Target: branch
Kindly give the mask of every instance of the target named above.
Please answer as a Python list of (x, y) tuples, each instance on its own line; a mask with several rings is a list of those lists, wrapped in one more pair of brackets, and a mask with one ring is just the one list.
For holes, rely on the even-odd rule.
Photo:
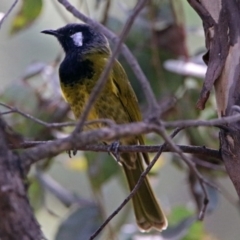
[[(204, 146), (199, 146), (179, 145), (175, 145), (180, 148), (182, 152), (190, 154), (198, 155), (204, 157), (208, 159), (214, 159), (220, 161), (222, 161), (222, 159), (219, 151), (214, 149), (208, 148)], [(125, 145), (120, 145), (118, 148), (118, 152), (144, 152), (153, 153), (158, 152), (159, 148), (163, 145), (131, 145), (127, 146)], [(87, 145), (77, 148), (76, 149), (76, 150), (83, 151), (104, 152), (109, 152), (109, 149), (111, 145), (100, 145), (93, 144), (95, 145)], [(21, 143), (18, 147), (12, 146), (11, 145), (11, 149), (28, 148), (36, 146), (42, 144), (46, 144), (51, 142), (55, 142), (50, 140), (51, 141), (25, 141)], [(168, 147), (170, 146), (167, 146), (163, 148), (163, 152), (172, 152), (172, 150)]]
[[(38, 146), (26, 150), (21, 153), (25, 163), (28, 167), (32, 164), (44, 158), (53, 157), (64, 151), (81, 148), (92, 143), (101, 142), (106, 142), (113, 141), (117, 139), (131, 136), (135, 135), (139, 135), (159, 131), (158, 127), (155, 123), (147, 122), (138, 122), (134, 123), (131, 123), (119, 125), (116, 124), (112, 126), (94, 130), (83, 132), (76, 135), (72, 135), (66, 138), (60, 139), (42, 144)], [(219, 119), (215, 119), (207, 121), (201, 121), (197, 120), (188, 122), (190, 126), (214, 126), (211, 124), (216, 123), (220, 124), (224, 122), (236, 122), (240, 120), (240, 114), (237, 114), (231, 117), (226, 117)], [(174, 146), (174, 152), (181, 152), (179, 148), (175, 149), (176, 145)], [(186, 126), (188, 125), (183, 122), (182, 120), (183, 125)], [(171, 146), (171, 144), (168, 145)]]
[(185, 127), (190, 127), (211, 126), (227, 129), (226, 125), (240, 121), (240, 114), (234, 114), (236, 115), (209, 120), (180, 120), (169, 122), (162, 122), (162, 126), (163, 126), (166, 128), (171, 128), (182, 127), (187, 128)]
[(225, 168), (221, 163), (221, 165), (217, 163), (216, 165), (216, 163), (212, 163), (209, 161), (205, 161), (201, 159), (194, 157), (191, 158), (192, 162), (196, 164), (196, 166), (199, 166), (213, 170), (219, 171), (223, 171), (226, 172)]
[(1, 103), (0, 101), (0, 105), (1, 105), (11, 110), (7, 112), (0, 113), (0, 115), (12, 113), (17, 113), (26, 118), (47, 128), (58, 128), (70, 126), (74, 126), (75, 124), (75, 122), (71, 122), (57, 123), (48, 123), (37, 118), (27, 113), (25, 113), (17, 108), (16, 107), (12, 107), (4, 103)]
[(37, 170), (35, 176), (38, 180), (44, 189), (47, 190), (59, 200), (63, 204), (67, 207), (69, 207), (75, 204), (76, 205), (83, 207), (84, 206), (92, 206), (94, 203), (86, 199), (81, 198), (72, 192), (66, 189), (62, 186), (56, 181), (47, 174), (46, 174), (39, 170)]
[[(127, 137), (140, 134), (144, 134), (152, 132), (156, 132), (156, 124), (149, 122), (141, 122), (118, 125), (115, 124), (110, 120), (103, 119), (109, 127), (98, 129), (81, 133), (77, 135), (53, 141), (41, 142), (41, 146), (37, 146), (30, 149), (26, 150), (21, 154), (25, 154), (24, 159), (27, 158), (26, 163), (28, 167), (32, 164), (44, 158), (49, 157), (53, 157), (64, 151), (75, 149), (80, 149), (87, 145), (95, 142), (106, 141), (113, 141), (122, 137)], [(205, 121), (201, 120), (185, 120), (169, 122), (168, 123), (162, 122), (162, 126), (171, 128), (175, 126), (179, 127), (202, 126), (215, 126), (216, 123), (218, 128), (222, 124), (237, 122), (240, 120), (240, 114), (237, 114), (230, 117), (226, 117), (218, 119), (208, 120)], [(31, 142), (26, 143), (22, 141), (22, 145), (27, 147), (34, 146), (39, 143)], [(213, 157), (220, 159), (219, 155), (217, 153), (213, 153)], [(14, 148), (16, 148), (20, 145), (14, 146), (10, 145)]]
[[(54, 123), (50, 123), (43, 121), (42, 120), (31, 115), (22, 111), (15, 107), (10, 106), (4, 103), (1, 103), (0, 101), (0, 105), (1, 105), (11, 110), (10, 111), (2, 112), (1, 111), (0, 115), (4, 115), (13, 113), (17, 113), (22, 116), (26, 118), (47, 128), (59, 128), (71, 126), (75, 126), (76, 124), (76, 123), (72, 121), (72, 122)], [(103, 123), (109, 126), (115, 124), (113, 120), (109, 119), (96, 119), (98, 120), (94, 120), (88, 121), (83, 124), (88, 125), (99, 123)]]
[(4, 16), (0, 21), (0, 30), (1, 28), (3, 23), (6, 19), (8, 16), (12, 11), (18, 2), (18, 0), (15, 0), (9, 9), (5, 14)]
[[(226, 129), (226, 125), (240, 121), (240, 114), (235, 114), (231, 116), (208, 120), (181, 120), (166, 122), (161, 122), (162, 126), (166, 128), (175, 128), (180, 127), (184, 128), (191, 127), (198, 127), (203, 126), (208, 127), (206, 126), (212, 127), (210, 126)], [(44, 126), (48, 128), (58, 128), (70, 126), (75, 126), (76, 124), (75, 122), (53, 123), (49, 123), (41, 120), (29, 114), (25, 113), (17, 108), (16, 107), (12, 107), (4, 103), (0, 102), (0, 106), (1, 105), (11, 110), (6, 112), (1, 113), (1, 115), (6, 114), (13, 113), (17, 113), (28, 119), (32, 120), (32, 121)], [(103, 123), (109, 126), (110, 126), (115, 124), (113, 120), (109, 119), (98, 119), (96, 120), (88, 121), (83, 124), (89, 125), (97, 123)], [(234, 112), (239, 113), (240, 111), (240, 110), (239, 106), (233, 106), (231, 111), (236, 111)]]
[(213, 18), (210, 14), (198, 0), (188, 0), (188, 2), (192, 7), (198, 14), (201, 18), (203, 21), (204, 19), (204, 25), (205, 23), (206, 27), (210, 28), (211, 27), (215, 24), (216, 24), (215, 20)]

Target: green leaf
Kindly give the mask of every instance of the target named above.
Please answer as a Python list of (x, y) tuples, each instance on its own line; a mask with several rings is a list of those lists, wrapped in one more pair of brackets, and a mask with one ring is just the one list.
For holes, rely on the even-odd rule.
[(12, 23), (11, 30), (10, 29), (11, 34), (14, 34), (24, 29), (30, 25), (37, 19), (41, 12), (43, 3), (42, 0), (23, 0), (22, 3), (21, 7), (19, 11), (16, 15)]
[(55, 240), (65, 240), (69, 239), (74, 240), (78, 240), (89, 239), (91, 235), (95, 232), (100, 225), (102, 221), (101, 217), (100, 210), (97, 206), (93, 205), (89, 206), (87, 206), (83, 208), (79, 208), (75, 209), (75, 211), (70, 214), (68, 218), (64, 221), (63, 221), (58, 230)]

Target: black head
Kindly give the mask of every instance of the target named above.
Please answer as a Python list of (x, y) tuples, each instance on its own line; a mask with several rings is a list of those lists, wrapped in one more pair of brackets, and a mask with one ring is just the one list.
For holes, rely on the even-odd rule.
[(62, 46), (65, 52), (68, 53), (72, 51), (76, 51), (85, 53), (91, 52), (106, 51), (110, 52), (109, 47), (108, 41), (104, 35), (98, 32), (88, 25), (84, 24), (69, 24), (65, 26), (56, 30), (46, 30), (42, 31), (42, 33), (49, 34), (55, 36), (58, 40)]

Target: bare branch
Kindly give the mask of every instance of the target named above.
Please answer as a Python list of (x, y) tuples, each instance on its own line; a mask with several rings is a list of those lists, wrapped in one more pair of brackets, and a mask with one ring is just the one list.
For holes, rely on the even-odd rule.
[(225, 125), (236, 122), (240, 121), (240, 114), (234, 114), (236, 115), (226, 117), (218, 118), (220, 119), (204, 120), (181, 120), (169, 122), (162, 122), (162, 125), (166, 128), (186, 127), (190, 127), (211, 126), (222, 128), (226, 128), (227, 127), (223, 125)]
[[(219, 151), (203, 146), (178, 145), (175, 145), (180, 148), (182, 152), (196, 155), (204, 157), (206, 157), (209, 159), (214, 159), (220, 161), (222, 161), (222, 159)], [(159, 148), (162, 145), (132, 145), (126, 146), (121, 144), (118, 148), (118, 152), (146, 152), (151, 153), (158, 152)], [(98, 145), (94, 144), (96, 145), (86, 145), (75, 149), (78, 150), (83, 151), (104, 152), (109, 152), (109, 149), (110, 145)], [(40, 144), (46, 144), (50, 142), (55, 142), (50, 140), (51, 141), (25, 141), (21, 143), (18, 147), (19, 148), (28, 148), (36, 146)], [(215, 168), (213, 167), (217, 164), (208, 165), (204, 165), (205, 160), (204, 163), (197, 162), (200, 166), (201, 164), (204, 166), (210, 168)], [(167, 146), (163, 148), (163, 152), (172, 152), (172, 150)], [(12, 146), (11, 145), (11, 149), (16, 149), (16, 147)]]
[(56, 123), (48, 123), (37, 118), (29, 114), (25, 113), (17, 108), (16, 107), (12, 107), (4, 103), (0, 103), (0, 105), (1, 105), (11, 110), (12, 111), (1, 113), (2, 114), (13, 113), (17, 113), (26, 118), (32, 120), (32, 121), (44, 126), (48, 128), (57, 128), (69, 126), (74, 126), (75, 124), (75, 122)]
[(9, 9), (5, 14), (4, 16), (0, 21), (0, 30), (1, 28), (3, 23), (6, 19), (8, 16), (12, 11), (18, 2), (18, 0), (15, 0)]
[[(172, 128), (181, 127), (185, 128), (190, 127), (211, 126), (222, 128), (227, 128), (224, 125), (240, 121), (240, 114), (235, 114), (235, 115), (227, 117), (223, 117), (218, 119), (204, 120), (180, 120), (169, 122), (161, 122), (162, 126), (166, 128)], [(75, 122), (53, 123), (49, 123), (41, 120), (29, 114), (25, 113), (17, 108), (16, 107), (12, 107), (4, 103), (0, 102), (0, 106), (1, 105), (11, 110), (6, 112), (0, 113), (2, 114), (17, 113), (28, 119), (29, 119), (35, 122), (48, 128), (58, 128), (70, 126), (74, 126), (76, 124)], [(97, 119), (99, 120), (94, 120), (85, 122), (86, 125), (94, 124), (99, 122), (105, 124), (109, 126), (116, 124), (110, 119)], [(240, 111), (239, 110), (238, 106), (233, 106), (232, 110), (236, 111)]]
[[(25, 163), (29, 166), (29, 165), (42, 159), (48, 157), (53, 157), (62, 152), (68, 150), (80, 148), (94, 142), (100, 142), (113, 141), (120, 138), (149, 133), (159, 131), (157, 125), (153, 123), (149, 122), (136, 122), (138, 123), (133, 123), (118, 125), (117, 124), (112, 126), (80, 133), (66, 138), (60, 139), (40, 145), (24, 151), (22, 153), (25, 157), (27, 159)], [(198, 121), (190, 122), (190, 126), (193, 126), (193, 122), (195, 126), (212, 126), (213, 123), (218, 123), (218, 124), (236, 121), (240, 121), (240, 115), (237, 114), (231, 117), (226, 117), (219, 119), (212, 120), (206, 121)], [(181, 152), (179, 148), (177, 148), (177, 153)], [(184, 120), (182, 125), (186, 126), (188, 124), (184, 124)]]
[(40, 183), (43, 187), (43, 188), (47, 190), (52, 194), (59, 200), (67, 207), (69, 207), (74, 204), (78, 204), (80, 206), (93, 205), (94, 203), (85, 199), (79, 197), (75, 194), (66, 189), (48, 175), (44, 173), (39, 170), (38, 169), (35, 175), (36, 177), (40, 182)]
[(201, 159), (194, 157), (191, 158), (192, 162), (193, 162), (198, 166), (199, 166), (213, 170), (222, 171), (226, 172), (225, 167), (221, 164), (222, 165), (218, 164), (212, 163), (208, 161), (204, 161)]

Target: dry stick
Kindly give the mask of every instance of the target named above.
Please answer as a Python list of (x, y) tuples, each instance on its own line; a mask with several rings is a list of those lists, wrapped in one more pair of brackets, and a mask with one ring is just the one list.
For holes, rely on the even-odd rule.
[[(159, 109), (158, 104), (150, 85), (138, 62), (131, 52), (125, 44), (122, 44), (121, 49), (121, 51), (140, 83), (144, 94), (148, 104), (148, 108), (150, 113), (155, 113), (159, 111)], [(81, 20), (95, 28), (99, 31), (101, 32), (109, 38), (113, 43), (118, 43), (119, 39), (116, 34), (115, 34), (107, 28), (99, 23), (86, 16), (80, 12), (72, 5), (66, 0), (58, 0), (63, 6), (77, 18)]]
[[(183, 128), (192, 127), (208, 126), (219, 127), (224, 127), (220, 125), (224, 125), (235, 122), (240, 121), (240, 114), (236, 114), (231, 116), (208, 120), (180, 120), (169, 122), (164, 122), (160, 123), (166, 128), (168, 128), (185, 127)], [(32, 116), (32, 115), (25, 113), (17, 108), (16, 107), (12, 107), (4, 103), (0, 102), (0, 106), (1, 105), (11, 110), (11, 111), (0, 113), (0, 115), (3, 114), (17, 113), (31, 120), (48, 128), (56, 128), (70, 126), (74, 126), (75, 124), (74, 122), (56, 123), (49, 123), (41, 120)], [(86, 126), (87, 125), (98, 123), (102, 123), (110, 126), (116, 124), (110, 119), (96, 119), (98, 120), (94, 120), (85, 122)], [(233, 105), (232, 110), (240, 112), (240, 107)]]
[(14, 8), (18, 2), (18, 0), (15, 0), (7, 12), (6, 12), (4, 16), (0, 21), (0, 30), (3, 23), (8, 16)]
[(101, 21), (103, 25), (104, 24), (105, 25), (106, 24), (108, 19), (109, 11), (111, 4), (111, 0), (107, 0), (103, 13), (103, 16)]
[[(4, 103), (0, 103), (0, 105), (5, 107), (11, 110), (12, 114), (14, 112), (19, 114), (24, 117), (33, 121), (48, 128), (57, 128), (69, 126), (73, 126), (76, 124), (73, 122), (57, 123), (48, 123), (37, 118), (32, 116), (32, 115), (25, 113), (17, 108), (16, 107), (12, 107)], [(5, 111), (3, 114), (7, 114)], [(1, 112), (0, 114), (1, 116)]]
[(208, 120), (180, 120), (169, 122), (164, 122), (160, 123), (166, 128), (185, 127), (192, 127), (209, 126), (213, 126), (221, 128), (224, 128), (224, 125), (240, 121), (240, 114), (235, 114), (235, 115), (216, 119)]
[(146, 4), (147, 0), (140, 0), (142, 1), (138, 1), (136, 6), (135, 7), (133, 12), (128, 19), (121, 34), (120, 33), (120, 38), (113, 52), (113, 53), (109, 59), (107, 64), (104, 69), (99, 79), (93, 89), (89, 97), (88, 102), (85, 107), (82, 113), (78, 123), (75, 129), (72, 134), (73, 134), (73, 137), (81, 131), (85, 121), (92, 107), (95, 102), (101, 91), (108, 79), (108, 76), (112, 67), (114, 63), (114, 61), (118, 54), (122, 43), (126, 37), (135, 19), (140, 12)]
[[(215, 159), (219, 161), (222, 161), (222, 159), (219, 151), (214, 149), (203, 147), (205, 146), (195, 146), (183, 145), (179, 145), (175, 145), (180, 148), (182, 152), (190, 154), (203, 156), (208, 158), (209, 159)], [(124, 145), (120, 145), (118, 148), (118, 152), (142, 152), (153, 153), (158, 152), (159, 148), (162, 145), (130, 145), (128, 146)], [(109, 152), (109, 149), (110, 145), (101, 145), (94, 144), (90, 145), (86, 145), (76, 149), (82, 151), (104, 152)], [(18, 148), (28, 148), (36, 146), (40, 144), (46, 144), (54, 141), (50, 140), (48, 141), (26, 141), (22, 142)], [(216, 166), (217, 170), (219, 165), (203, 161), (198, 164), (210, 168), (214, 168), (214, 166)], [(170, 152), (172, 151), (167, 145), (164, 149), (163, 147), (163, 152)], [(14, 146), (10, 146), (11, 149), (16, 149), (16, 147)], [(206, 165), (203, 164), (206, 163)], [(210, 164), (209, 166), (207, 165)]]
[(47, 190), (53, 195), (62, 203), (67, 207), (69, 207), (74, 204), (78, 204), (80, 206), (90, 206), (94, 205), (94, 202), (80, 197), (75, 194), (69, 190), (64, 188), (60, 183), (56, 181), (49, 175), (45, 173), (40, 170), (37, 170), (35, 174), (35, 176), (38, 180), (44, 189)]
[[(226, 172), (225, 168), (222, 163), (220, 166), (219, 164), (208, 162), (210, 161), (205, 161), (201, 159), (195, 157), (191, 157), (191, 161), (197, 165), (198, 166), (203, 166), (201, 167), (207, 168), (213, 170)], [(181, 147), (180, 149), (182, 150)]]
[[(57, 139), (51, 142), (46, 143), (36, 147), (32, 147), (31, 149), (27, 149), (20, 154), (24, 159), (25, 165), (29, 165), (42, 159), (48, 157), (53, 157), (61, 152), (73, 149), (73, 147), (81, 147), (85, 145), (90, 144), (94, 142), (105, 141), (113, 141), (114, 139), (144, 134), (152, 132), (156, 132), (156, 124), (149, 122), (148, 123), (144, 122), (137, 122), (135, 123), (131, 123), (119, 125), (115, 125), (112, 127), (106, 127), (99, 129), (92, 130), (85, 132), (83, 132), (75, 137), (74, 140), (72, 136), (65, 138), (61, 139)], [(234, 115), (232, 118), (239, 122), (240, 115), (237, 119)], [(222, 118), (221, 119), (224, 123), (226, 118)], [(231, 118), (227, 118), (231, 122)]]
[[(40, 146), (30, 148), (21, 153), (22, 156), (25, 160), (26, 165), (32, 164), (46, 157), (53, 157), (60, 153), (60, 152), (69, 150), (75, 147), (81, 147), (88, 144), (95, 142), (104, 141), (112, 141), (117, 138), (128, 137), (128, 136), (144, 134), (156, 131), (156, 125), (151, 123), (141, 122), (137, 122), (135, 123), (131, 123), (120, 125), (115, 125), (112, 127), (106, 127), (99, 129), (83, 132), (73, 139), (72, 136), (65, 138), (52, 141), (45, 144), (40, 144)], [(240, 116), (239, 118), (234, 120), (239, 120)], [(224, 117), (222, 120), (225, 121)], [(235, 118), (235, 116), (232, 117)]]
[(212, 27), (212, 26), (217, 23), (216, 22), (214, 19), (204, 6), (200, 1), (196, 0), (187, 0), (190, 5), (198, 14), (201, 18), (202, 19), (206, 19), (208, 20), (203, 22), (209, 26), (207, 27)]
[[(130, 193), (119, 206), (104, 222), (96, 231), (94, 234), (93, 233), (89, 239), (89, 240), (93, 240), (104, 228), (121, 210), (130, 200), (136, 193), (139, 188), (147, 175), (152, 168), (155, 164), (159, 158), (162, 152), (164, 147), (166, 147), (167, 143), (166, 141), (164, 144), (160, 146), (158, 151), (154, 158), (153, 159), (147, 167), (142, 173), (137, 183), (133, 189)], [(172, 138), (176, 136), (182, 129), (183, 128), (176, 128), (170, 136), (170, 138)]]
[[(33, 121), (34, 122), (44, 126), (48, 128), (59, 128), (71, 126), (75, 126), (76, 124), (75, 122), (71, 122), (55, 123), (49, 123), (41, 120), (29, 114), (25, 113), (17, 108), (16, 107), (12, 107), (4, 103), (1, 103), (0, 101), (0, 105), (10, 109), (10, 111), (2, 112), (0, 112), (0, 115), (4, 115), (13, 113), (17, 113), (22, 116)], [(99, 123), (109, 126), (113, 126), (115, 123), (113, 120), (109, 119), (96, 119), (98, 120), (93, 120), (85, 122), (85, 125), (89, 125)]]

